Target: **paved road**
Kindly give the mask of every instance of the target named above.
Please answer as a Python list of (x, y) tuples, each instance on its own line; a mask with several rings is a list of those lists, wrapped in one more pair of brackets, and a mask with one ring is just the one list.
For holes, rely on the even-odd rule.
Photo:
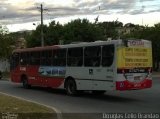
[(76, 97), (67, 96), (64, 91), (56, 90), (49, 90), (41, 88), (24, 89), (21, 85), (12, 83), (7, 81), (0, 81), (0, 92), (8, 93), (9, 94), (27, 99), (39, 102), (47, 105), (52, 106), (63, 112), (68, 113), (93, 113), (124, 112), (160, 112), (160, 77), (159, 79), (158, 77), (153, 79), (153, 86), (151, 89), (139, 90), (128, 91), (122, 92), (118, 91), (109, 91), (103, 96), (95, 96), (91, 94), (86, 94)]

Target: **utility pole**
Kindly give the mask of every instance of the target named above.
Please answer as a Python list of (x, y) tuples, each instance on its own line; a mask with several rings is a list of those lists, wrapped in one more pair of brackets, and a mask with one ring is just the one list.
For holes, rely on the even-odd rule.
[(43, 11), (47, 10), (49, 9), (44, 9), (43, 6), (43, 4), (41, 4), (40, 7), (36, 7), (40, 10), (41, 14), (41, 45), (43, 48), (44, 44), (44, 38), (43, 25)]
[(44, 44), (44, 40), (43, 27), (43, 5), (41, 3), (41, 45), (43, 48)]

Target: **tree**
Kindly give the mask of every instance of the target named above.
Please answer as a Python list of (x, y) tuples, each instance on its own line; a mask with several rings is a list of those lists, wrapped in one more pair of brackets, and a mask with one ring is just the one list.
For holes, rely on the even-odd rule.
[(98, 40), (102, 40), (104, 39), (103, 37), (103, 33), (101, 27), (98, 26), (98, 25), (90, 23), (89, 20), (85, 19), (81, 20), (82, 19), (77, 19), (73, 21), (72, 21), (69, 23), (65, 25), (64, 26), (64, 35), (65, 41), (66, 43), (75, 42), (90, 42)]
[[(36, 30), (33, 31), (31, 35), (29, 35), (26, 37), (27, 43), (27, 47), (34, 47), (41, 46), (41, 25), (38, 25), (36, 29)], [(47, 43), (45, 42), (46, 38), (47, 30), (47, 25), (43, 25), (44, 39), (44, 43)]]
[[(77, 42), (89, 42), (99, 40), (104, 40), (103, 29), (97, 24), (89, 22), (87, 19), (80, 20), (82, 19), (77, 19), (68, 23), (63, 26), (58, 22), (53, 21), (48, 25), (50, 26), (45, 25), (43, 26), (44, 32), (44, 39), (45, 45), (55, 45), (59, 44), (60, 41), (63, 41), (66, 45), (66, 43)], [(32, 47), (41, 46), (40, 43), (40, 39), (41, 25), (37, 26), (36, 30), (32, 32), (32, 34), (27, 36), (27, 47)]]
[(153, 59), (154, 64), (153, 65), (155, 70), (159, 70), (160, 56), (160, 34), (159, 36), (160, 32), (160, 23), (156, 24), (155, 23), (154, 27), (151, 28), (149, 32), (150, 32), (150, 36), (149, 34), (150, 37), (147, 39), (150, 39), (152, 41)]
[(106, 38), (111, 38), (115, 39), (119, 37), (118, 31), (117, 30), (118, 28), (122, 28), (123, 27), (123, 23), (116, 20), (116, 21), (111, 22), (107, 22), (99, 23), (99, 25), (103, 30), (103, 34), (105, 37)]
[(63, 39), (64, 35), (63, 36), (64, 32), (63, 27), (60, 23), (59, 25), (59, 22), (55, 23), (57, 22), (53, 21), (49, 24), (49, 27), (47, 28), (46, 41), (45, 41), (47, 45), (52, 45), (59, 44), (60, 40), (64, 40), (64, 37)]
[(7, 27), (4, 27), (0, 26), (0, 58), (6, 59), (9, 58), (10, 54), (11, 55), (12, 50), (11, 46), (13, 42), (12, 43), (12, 38), (9, 36)]
[[(50, 26), (44, 25), (43, 24), (44, 40), (44, 44), (47, 45), (55, 45), (59, 43), (59, 41), (63, 39), (63, 26), (61, 24), (57, 23), (54, 22), (56, 21), (52, 21), (49, 25)], [(35, 31), (33, 31), (31, 35), (28, 35), (26, 39), (27, 39), (27, 47), (34, 47), (41, 46), (41, 25), (38, 25)]]

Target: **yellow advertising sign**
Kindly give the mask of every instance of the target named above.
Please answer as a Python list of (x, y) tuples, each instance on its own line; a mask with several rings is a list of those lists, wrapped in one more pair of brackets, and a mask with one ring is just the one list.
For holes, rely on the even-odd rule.
[(152, 67), (152, 50), (151, 48), (137, 47), (120, 47), (122, 48), (118, 48), (117, 53), (117, 62), (118, 68), (127, 67), (131, 68), (132, 67)]

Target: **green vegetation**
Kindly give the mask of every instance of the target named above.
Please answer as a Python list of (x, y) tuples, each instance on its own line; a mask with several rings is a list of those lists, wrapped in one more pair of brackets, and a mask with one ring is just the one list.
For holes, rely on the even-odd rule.
[[(49, 26), (44, 25), (43, 27), (44, 31), (44, 35), (45, 45), (52, 45), (59, 44), (60, 41), (63, 40), (64, 44), (74, 42), (89, 42), (99, 40), (105, 39), (103, 37), (103, 32), (101, 27), (99, 27), (95, 24), (91, 23), (86, 19), (80, 20), (82, 19), (78, 19), (73, 21), (72, 21), (67, 24), (66, 23), (63, 27), (60, 23), (59, 25), (59, 22), (55, 23), (55, 21), (52, 21), (49, 25)], [(32, 32), (32, 34), (27, 37), (27, 47), (31, 47), (40, 46), (41, 42), (40, 44), (41, 36), (40, 37), (41, 29), (41, 25), (40, 25), (38, 26), (37, 26), (36, 30)]]
[(15, 98), (1, 94), (0, 95), (0, 112), (2, 115), (0, 116), (8, 115), (6, 114), (11, 114), (19, 117), (17, 118), (20, 119), (40, 119), (38, 118), (45, 119), (50, 119), (54, 117), (56, 118), (56, 114), (53, 110), (43, 106), (35, 104), (36, 103), (33, 103), (25, 101)]
[(9, 57), (11, 53), (12, 50), (10, 46), (12, 45), (10, 44), (13, 44), (11, 37), (8, 35), (8, 31), (6, 27), (4, 27), (0, 26), (0, 58), (4, 58), (4, 59)]
[[(116, 20), (117, 21), (109, 22), (98, 22), (92, 23), (88, 21), (90, 20), (84, 19), (77, 19), (63, 25), (58, 22), (53, 21), (47, 26), (48, 25), (43, 25), (44, 33), (44, 39), (45, 45), (56, 45), (62, 42), (66, 44), (73, 42), (90, 42), (100, 40), (107, 40), (108, 38), (117, 39), (119, 38), (124, 39), (131, 39), (129, 38), (136, 39), (146, 39), (152, 41), (153, 53), (153, 59), (154, 65), (153, 63), (154, 70), (159, 70), (160, 54), (160, 23), (158, 23), (151, 27), (146, 26), (142, 26), (129, 23), (127, 24), (123, 24), (123, 23)], [(26, 39), (27, 43), (27, 47), (34, 47), (41, 46), (41, 35), (40, 37), (41, 29), (41, 25), (38, 25), (36, 29), (30, 33), (25, 32), (21, 33), (20, 32), (14, 33), (8, 33), (5, 27), (0, 27), (0, 57), (7, 58), (10, 56), (12, 50), (13, 50), (11, 46), (12, 46), (19, 37), (23, 37)]]

